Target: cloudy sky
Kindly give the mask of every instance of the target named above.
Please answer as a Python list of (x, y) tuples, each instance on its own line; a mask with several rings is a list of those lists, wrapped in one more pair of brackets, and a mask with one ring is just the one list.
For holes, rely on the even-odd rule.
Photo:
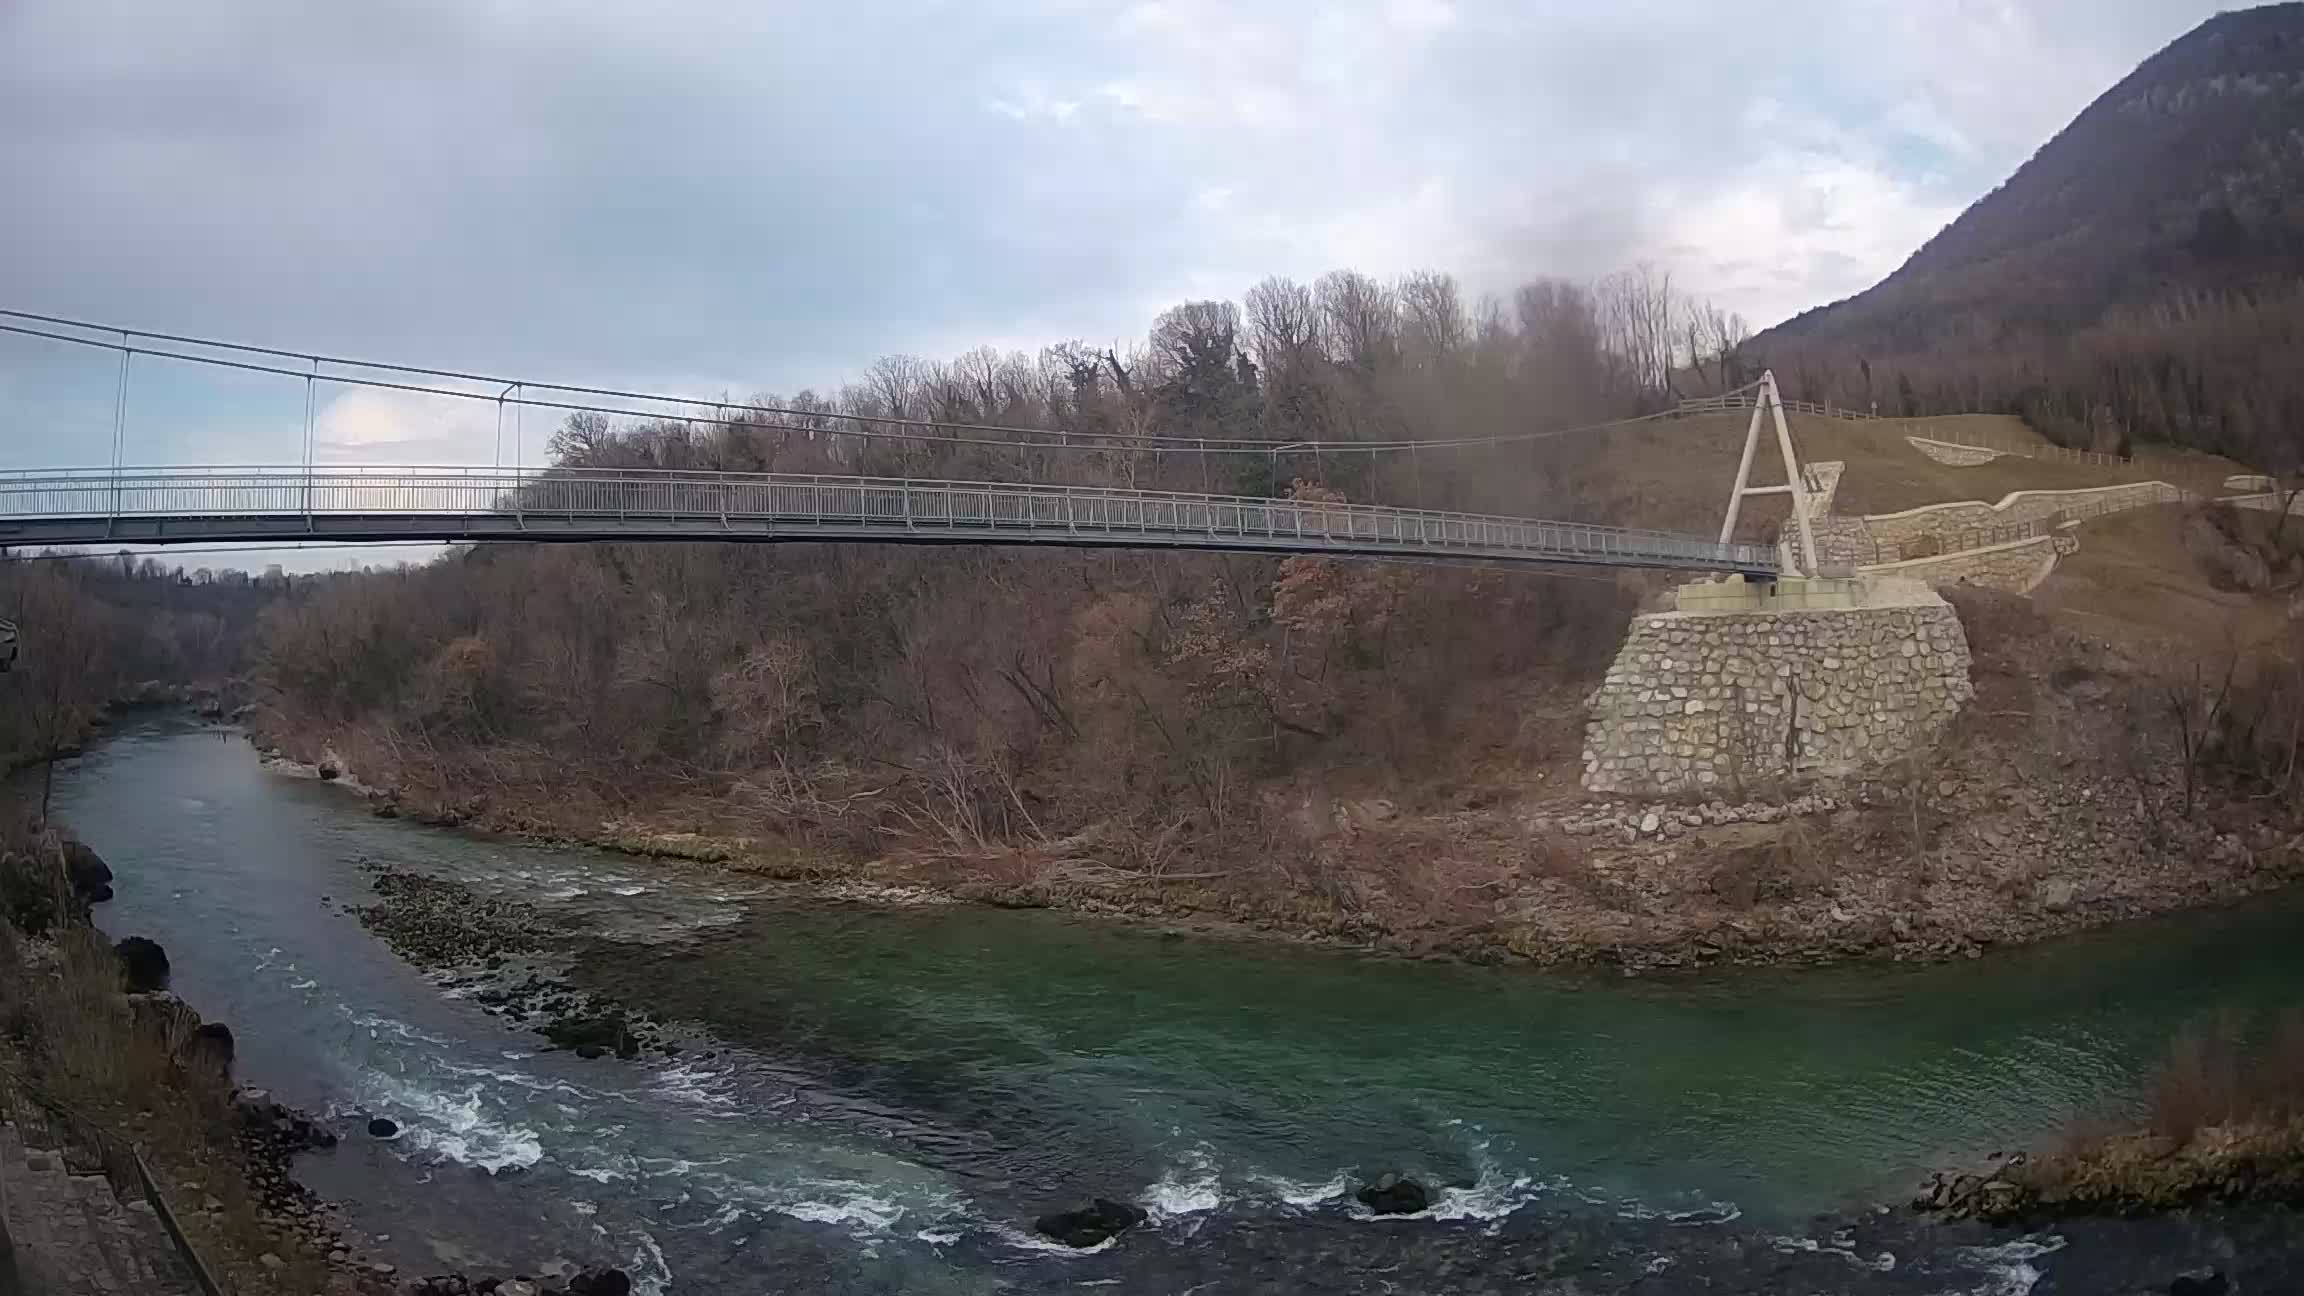
[[(879, 354), (1139, 337), (1157, 310), (1189, 297), (1237, 296), (1261, 275), (1441, 268), (1494, 291), (1536, 274), (1592, 276), (1644, 259), (1761, 324), (1863, 288), (1885, 273), (2138, 61), (2214, 11), (2205, 0), (1800, 0), (1752, 7), (1701, 0), (1143, 0), (974, 0), (801, 4), (786, 0), (389, 0), (353, 5), (291, 0), (0, 0), (0, 306), (278, 345), (577, 381), (741, 394), (839, 382)], [(128, 459), (293, 461), (301, 439), (301, 390), (251, 381), (199, 388), (139, 368)], [(104, 360), (0, 336), (0, 466), (108, 460), (111, 407)], [(488, 461), (494, 416), (333, 391), (322, 398), (322, 457)]]

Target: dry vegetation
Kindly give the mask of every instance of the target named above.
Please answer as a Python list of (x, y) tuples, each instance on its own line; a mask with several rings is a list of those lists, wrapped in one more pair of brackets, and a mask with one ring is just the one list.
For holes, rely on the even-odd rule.
[(2076, 1129), (2061, 1147), (2007, 1174), (2019, 1189), (2006, 1202), (2008, 1212), (2061, 1211), (2121, 1212), (2178, 1208), (2207, 1200), (2304, 1201), (2304, 1014), (2293, 1011), (2264, 1030), (2249, 1031), (2246, 1023), (2229, 1018), (2183, 1033), (2147, 1084), (2141, 1125), (2126, 1129), (2093, 1124)]
[(0, 773), (45, 760), (53, 752), (76, 750), (110, 705), (137, 698), (151, 683), (219, 682), (237, 671), (258, 612), (280, 585), (251, 580), (243, 574), (165, 568), (155, 559), (55, 559), (0, 554), (0, 615), (21, 625), (21, 656), (14, 669), (0, 679)]
[[(308, 760), (329, 751), (406, 813), (777, 873), (940, 888), (965, 897), (1247, 922), (1411, 949), (1657, 964), (1868, 953), (1930, 958), (2272, 885), (2288, 856), (2217, 843), (2261, 823), (2264, 807), (2234, 800), (2231, 748), (2269, 734), (2224, 732), (2240, 710), (2170, 707), (2179, 667), (2214, 673), (2236, 621), (2262, 612), (2262, 591), (2216, 595), (2214, 625), (2186, 614), (2183, 652), (2141, 651), (2136, 625), (2040, 619), (2025, 601), (1964, 603), (1986, 698), (1944, 753), (1888, 773), (1816, 818), (1690, 825), (1661, 839), (1561, 832), (1577, 811), (1584, 700), (1653, 580), (1249, 557), (869, 547), (608, 546), (481, 549), (423, 569), (306, 581), (266, 618), (260, 652), (267, 737)], [(1154, 486), (1344, 494), (1685, 527), (1717, 512), (1744, 430), (1735, 416), (1663, 420), (1466, 454), (1286, 456), (1281, 444), (1503, 433), (1661, 407), (1678, 386), (1734, 384), (1743, 364), (1731, 341), (1693, 367), (1647, 361), (1638, 320), (1715, 318), (1641, 275), (1589, 292), (1548, 283), (1521, 294), (1514, 313), (1459, 305), (1446, 278), (1422, 275), (1394, 288), (1341, 274), (1310, 288), (1270, 280), (1247, 303), (1178, 307), (1131, 356), (1057, 346), (1036, 359), (976, 352), (946, 366), (895, 358), (840, 394), (761, 400), (825, 413), (814, 425), (764, 418), (723, 430), (572, 419), (554, 445), (564, 464), (1132, 480)], [(1870, 510), (2161, 475), (2209, 486), (2232, 466), (2193, 455), (2114, 469), (2015, 459), (1971, 469), (1930, 463), (1892, 425), (1799, 419), (1803, 455), (1848, 463), (1842, 498)], [(1238, 459), (862, 439), (837, 414), (1269, 439), (1275, 450)]]
[[(354, 1290), (347, 1279), (331, 1272), (322, 1254), (267, 1223), (261, 1200), (250, 1181), (229, 1099), (229, 1076), (188, 1034), (197, 1017), (139, 1010), (126, 995), (121, 960), (76, 907), (64, 877), (61, 846), (55, 835), (27, 829), (17, 807), (6, 807), (0, 826), (0, 891), (7, 908), (0, 916), (0, 1067), (71, 1105), (74, 1113), (111, 1137), (131, 1142), (152, 1166), (192, 1243), (234, 1291), (292, 1296)], [(117, 1185), (133, 1182), (125, 1166), (108, 1165)], [(9, 1113), (18, 1120), (50, 1118), (28, 1108)], [(267, 1252), (283, 1263), (273, 1267), (259, 1262)]]
[[(692, 545), (477, 551), (429, 569), (305, 585), (266, 622), (261, 671), (273, 702), (266, 731), (309, 757), (331, 743), (357, 778), (394, 788), (409, 812), (645, 846), (672, 829), (751, 839), (749, 854), (795, 868), (897, 867), (971, 888), (1042, 894), (1125, 889), (1135, 905), (1282, 912), (1320, 926), (1458, 921), (1476, 894), (1427, 885), (1351, 807), (1381, 797), (1387, 825), (1489, 776), (1573, 763), (1580, 738), (1566, 689), (1602, 666), (1646, 583), (1465, 569), (1211, 556)], [(1466, 303), (1446, 276), (1417, 274), (1393, 286), (1342, 272), (1307, 286), (1271, 279), (1234, 305), (1192, 302), (1166, 313), (1132, 354), (1058, 345), (1035, 357), (975, 352), (944, 365), (892, 357), (834, 396), (764, 397), (758, 404), (824, 412), (822, 419), (762, 418), (706, 434), (685, 425), (572, 418), (553, 444), (561, 463), (1046, 480), (1422, 501), (1437, 506), (1573, 514), (1591, 479), (1557, 476), (1572, 438), (1481, 451), (1371, 454), (1282, 451), (1296, 442), (1418, 441), (1537, 430), (1664, 407), (1679, 387), (1734, 381), (1735, 322), (1675, 296), (1662, 277), (1633, 273), (1589, 289), (1538, 283), (1504, 306)], [(838, 415), (1256, 440), (1272, 450), (1231, 456), (865, 439)]]

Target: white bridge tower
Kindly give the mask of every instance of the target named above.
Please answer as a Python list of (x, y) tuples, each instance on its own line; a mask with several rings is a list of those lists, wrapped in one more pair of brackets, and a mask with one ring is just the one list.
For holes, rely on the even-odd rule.
[[(1819, 560), (1809, 513), (1809, 499), (1788, 428), (1772, 370), (1763, 373), (1754, 400), (1754, 408), (1720, 534), (1720, 544), (1730, 543), (1746, 496), (1789, 494), (1799, 539), (1797, 552), (1788, 554), (1787, 575), (1816, 576)], [(1786, 478), (1784, 485), (1754, 486), (1748, 484), (1765, 417), (1771, 419)]]

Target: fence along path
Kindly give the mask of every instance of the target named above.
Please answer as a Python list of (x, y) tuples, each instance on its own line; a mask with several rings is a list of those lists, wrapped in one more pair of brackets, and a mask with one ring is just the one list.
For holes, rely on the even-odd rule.
[[(2019, 444), (1964, 429), (1938, 425), (1926, 417), (1883, 416), (1873, 412), (1808, 401), (1786, 399), (1782, 403), (1786, 412), (1862, 422), (1893, 424), (1905, 434), (1919, 440), (2037, 460), (2120, 467), (2133, 466), (2132, 458), (2047, 444)], [(1724, 395), (1683, 400), (1675, 405), (1675, 413), (1683, 416), (1749, 410), (1757, 397), (1755, 393), (1735, 392)]]

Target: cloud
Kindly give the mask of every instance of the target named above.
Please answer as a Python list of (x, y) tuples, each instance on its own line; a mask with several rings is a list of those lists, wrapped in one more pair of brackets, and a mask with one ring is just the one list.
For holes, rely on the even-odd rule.
[[(1691, 0), (1596, 6), (1561, 0), (1146, 0), (1118, 10), (1077, 0), (805, 6), (686, 0), (655, 7), (531, 0), (404, 0), (360, 7), (254, 0), (160, 7), (129, 0), (22, 0), (0, 7), (1, 282), (9, 305), (323, 350), (619, 385), (689, 385), (730, 393), (836, 384), (880, 353), (1139, 336), (1155, 311), (1187, 295), (1236, 296), (1261, 275), (1448, 268), (1497, 293), (1534, 274), (1595, 275), (1644, 258), (1762, 323), (1865, 286), (2023, 159), (2097, 92), (2214, 8), (2210, 0), (1792, 0), (1762, 13)], [(471, 454), (494, 430), (393, 402), (329, 404), (330, 452)], [(294, 458), (300, 415), (237, 424), (208, 406), (155, 442), (185, 457), (225, 444), (244, 457)]]
[(496, 407), (485, 403), (395, 391), (351, 388), (333, 396), (315, 416), (315, 462), (325, 464), (507, 465), (539, 462), (551, 423), (535, 414), (508, 410), (499, 417)]

